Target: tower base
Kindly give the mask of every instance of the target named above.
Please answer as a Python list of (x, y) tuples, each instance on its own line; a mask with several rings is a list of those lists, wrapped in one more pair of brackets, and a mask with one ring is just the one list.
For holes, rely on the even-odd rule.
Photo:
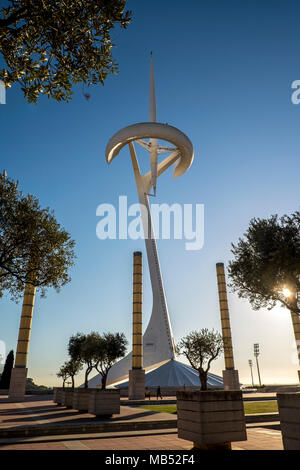
[(128, 396), (129, 400), (144, 400), (145, 398), (145, 370), (143, 369), (133, 369), (129, 371), (129, 381)]
[(27, 373), (28, 369), (23, 367), (17, 368), (16, 367), (12, 369), (12, 370), (10, 382), (9, 393), (9, 398), (13, 400), (14, 401), (23, 401), (25, 396), (26, 385)]
[(238, 370), (230, 369), (222, 371), (223, 377), (224, 390), (240, 390), (240, 387)]

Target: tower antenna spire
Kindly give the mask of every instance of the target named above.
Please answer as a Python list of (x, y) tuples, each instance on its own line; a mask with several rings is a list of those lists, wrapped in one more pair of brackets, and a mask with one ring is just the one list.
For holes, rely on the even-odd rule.
[[(158, 159), (158, 144), (157, 139), (150, 138), (150, 155), (151, 177), (153, 189), (153, 196), (156, 196), (157, 173)], [(157, 122), (156, 109), (156, 102), (155, 85), (154, 77), (153, 56), (151, 50), (150, 59), (150, 122)]]
[(153, 55), (151, 50), (150, 59), (150, 122), (155, 122), (157, 121), (156, 110), (156, 100), (155, 87), (154, 74), (153, 59)]

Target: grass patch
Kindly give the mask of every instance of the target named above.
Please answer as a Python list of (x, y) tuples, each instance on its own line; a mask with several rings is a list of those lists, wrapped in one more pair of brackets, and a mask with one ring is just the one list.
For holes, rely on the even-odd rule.
[(146, 405), (141, 407), (139, 408), (141, 408), (156, 412), (168, 413), (173, 414), (177, 413), (177, 406), (175, 405)]
[[(244, 405), (245, 414), (268, 413), (274, 412), (278, 412), (278, 408), (277, 401), (273, 401), (255, 402), (245, 402)], [(177, 405), (146, 405), (141, 408), (156, 412), (160, 412), (173, 414), (177, 413)]]
[(245, 414), (265, 413), (278, 412), (278, 405), (276, 400), (274, 401), (254, 402), (244, 402), (244, 406)]

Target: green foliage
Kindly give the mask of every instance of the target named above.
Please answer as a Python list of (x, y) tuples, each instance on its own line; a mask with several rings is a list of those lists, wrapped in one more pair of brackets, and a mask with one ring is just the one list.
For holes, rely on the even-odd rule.
[(39, 95), (46, 95), (58, 101), (64, 100), (68, 101), (72, 94), (72, 84), (82, 82), (91, 85), (99, 82), (103, 84), (108, 75), (117, 72), (117, 65), (113, 59), (111, 51), (113, 45), (110, 32), (118, 25), (122, 28), (126, 28), (131, 20), (131, 12), (125, 10), (126, 0), (9, 0), (8, 5), (0, 10), (0, 50), (6, 63), (6, 67), (0, 71), (0, 77), (8, 87), (17, 82), (21, 83), (21, 88), (28, 102), (37, 102)]
[(78, 333), (70, 338), (68, 345), (68, 352), (72, 360), (80, 362), (86, 366), (85, 375), (85, 388), (88, 388), (88, 379), (89, 375), (95, 366), (97, 361), (96, 356), (96, 351), (100, 341), (100, 335), (94, 331), (89, 334)]
[(78, 333), (70, 338), (68, 346), (68, 352), (71, 358), (86, 365), (85, 378), (85, 388), (88, 388), (88, 377), (91, 371), (95, 368), (102, 376), (102, 388), (105, 388), (107, 376), (110, 369), (116, 360), (124, 356), (126, 351), (127, 340), (123, 334), (115, 333), (117, 334), (107, 333), (103, 334), (103, 336), (96, 332), (92, 332), (86, 335), (82, 333)]
[[(279, 302), (292, 311), (300, 313), (299, 303), (300, 281), (300, 212), (295, 212), (290, 217), (286, 215), (280, 218), (275, 214), (268, 219), (252, 219), (246, 232), (236, 245), (232, 244), (232, 251), (234, 258), (229, 264), (229, 276), (231, 280), (230, 287), (242, 298), (247, 298), (255, 310), (264, 307), (271, 309)], [(284, 297), (283, 288), (287, 288), (291, 293), (290, 297)]]
[(86, 339), (86, 335), (82, 333), (77, 333), (77, 334), (70, 337), (68, 344), (68, 353), (71, 358), (71, 360), (76, 361), (82, 361), (82, 353), (83, 343), (84, 343)]
[(124, 357), (126, 352), (126, 347), (128, 343), (124, 334), (116, 333), (117, 334), (109, 333), (105, 333), (101, 338), (99, 345), (96, 352), (96, 364), (95, 369), (101, 374), (102, 378), (102, 389), (106, 389), (106, 384), (108, 373), (113, 364), (120, 358)]
[(72, 388), (74, 388), (75, 384), (75, 382), (74, 377), (79, 373), (83, 366), (82, 362), (80, 360), (76, 360), (70, 359), (69, 361), (65, 363), (64, 367), (66, 372), (71, 379), (72, 383)]
[(82, 362), (79, 360), (70, 359), (69, 361), (64, 363), (57, 374), (57, 378), (58, 377), (63, 379), (63, 387), (67, 378), (71, 378), (72, 384), (72, 388), (74, 388), (74, 379), (75, 375), (77, 375), (82, 368), (83, 366)]
[(201, 383), (201, 390), (207, 390), (207, 375), (212, 361), (218, 358), (223, 351), (224, 350), (222, 337), (220, 333), (214, 330), (209, 331), (207, 328), (203, 328), (199, 332), (193, 331), (181, 340), (177, 346), (177, 350), (179, 353), (187, 358), (193, 368), (199, 372), (199, 376)]
[(28, 282), (41, 289), (41, 294), (45, 295), (46, 287), (54, 287), (57, 291), (70, 280), (68, 271), (74, 262), (74, 242), (69, 235), (57, 222), (52, 211), (40, 208), (38, 199), (31, 195), (24, 196), (18, 189), (18, 183), (0, 174), (0, 298), (3, 294), (3, 291), (8, 290), (13, 298), (17, 299), (24, 291), (24, 284)]
[(52, 393), (53, 389), (49, 387), (35, 384), (32, 378), (27, 378), (26, 381), (26, 393), (30, 394), (34, 393), (41, 394), (45, 394)]
[(66, 362), (60, 368), (57, 374), (57, 377), (62, 379), (63, 381), (63, 388), (64, 386), (66, 381), (69, 376), (69, 373)]
[(11, 374), (13, 368), (14, 362), (14, 353), (12, 349), (7, 356), (3, 371), (0, 380), (0, 389), (9, 389)]

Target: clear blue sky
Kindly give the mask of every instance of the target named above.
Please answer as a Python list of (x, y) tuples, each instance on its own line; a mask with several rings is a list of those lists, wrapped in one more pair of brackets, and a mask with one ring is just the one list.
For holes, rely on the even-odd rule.
[[(61, 104), (42, 98), (37, 106), (27, 105), (17, 85), (8, 91), (6, 105), (0, 105), (0, 169), (6, 169), (10, 177), (17, 179), (23, 191), (36, 195), (43, 206), (50, 206), (61, 224), (71, 233), (76, 242), (77, 261), (72, 273), (72, 281), (58, 294), (50, 289), (46, 299), (36, 298), (29, 357), (29, 376), (41, 384), (56, 384), (56, 371), (66, 358), (66, 345), (70, 335), (79, 331), (122, 331), (131, 339), (131, 286), (132, 252), (138, 248), (145, 253), (143, 240), (101, 241), (96, 238), (96, 208), (101, 203), (116, 203), (119, 195), (127, 195), (131, 203), (138, 201), (128, 152), (124, 151), (110, 166), (106, 165), (104, 154), (107, 140), (119, 129), (127, 125), (148, 120), (149, 55), (153, 49), (158, 107), (158, 120), (176, 126), (188, 135), (194, 145), (195, 159), (190, 171), (175, 181), (170, 171), (159, 180), (157, 202), (205, 204), (205, 245), (200, 252), (185, 251), (183, 241), (159, 241), (158, 245), (168, 304), (176, 341), (193, 329), (204, 327), (220, 329), (215, 263), (230, 260), (230, 244), (243, 234), (251, 218), (290, 213), (299, 208), (300, 107), (291, 103), (291, 82), (300, 78), (299, 1), (223, 1), (169, 0), (152, 2), (129, 0), (127, 5), (133, 12), (133, 21), (126, 31), (116, 31), (114, 57), (119, 62), (120, 74), (108, 79), (105, 84), (90, 89), (91, 98), (86, 101), (79, 86), (71, 103)], [(249, 303), (229, 294), (236, 363), (242, 382), (250, 383), (248, 359), (252, 357), (253, 342), (259, 342), (261, 347), (261, 374), (264, 383), (295, 382), (297, 378), (293, 332), (289, 313), (283, 309), (252, 311)], [(6, 342), (8, 350), (16, 347), (21, 306), (6, 299), (0, 300), (0, 338)], [(150, 282), (145, 264), (145, 325), (151, 312)], [(224, 364), (222, 358), (213, 365), (213, 372), (220, 374)]]

